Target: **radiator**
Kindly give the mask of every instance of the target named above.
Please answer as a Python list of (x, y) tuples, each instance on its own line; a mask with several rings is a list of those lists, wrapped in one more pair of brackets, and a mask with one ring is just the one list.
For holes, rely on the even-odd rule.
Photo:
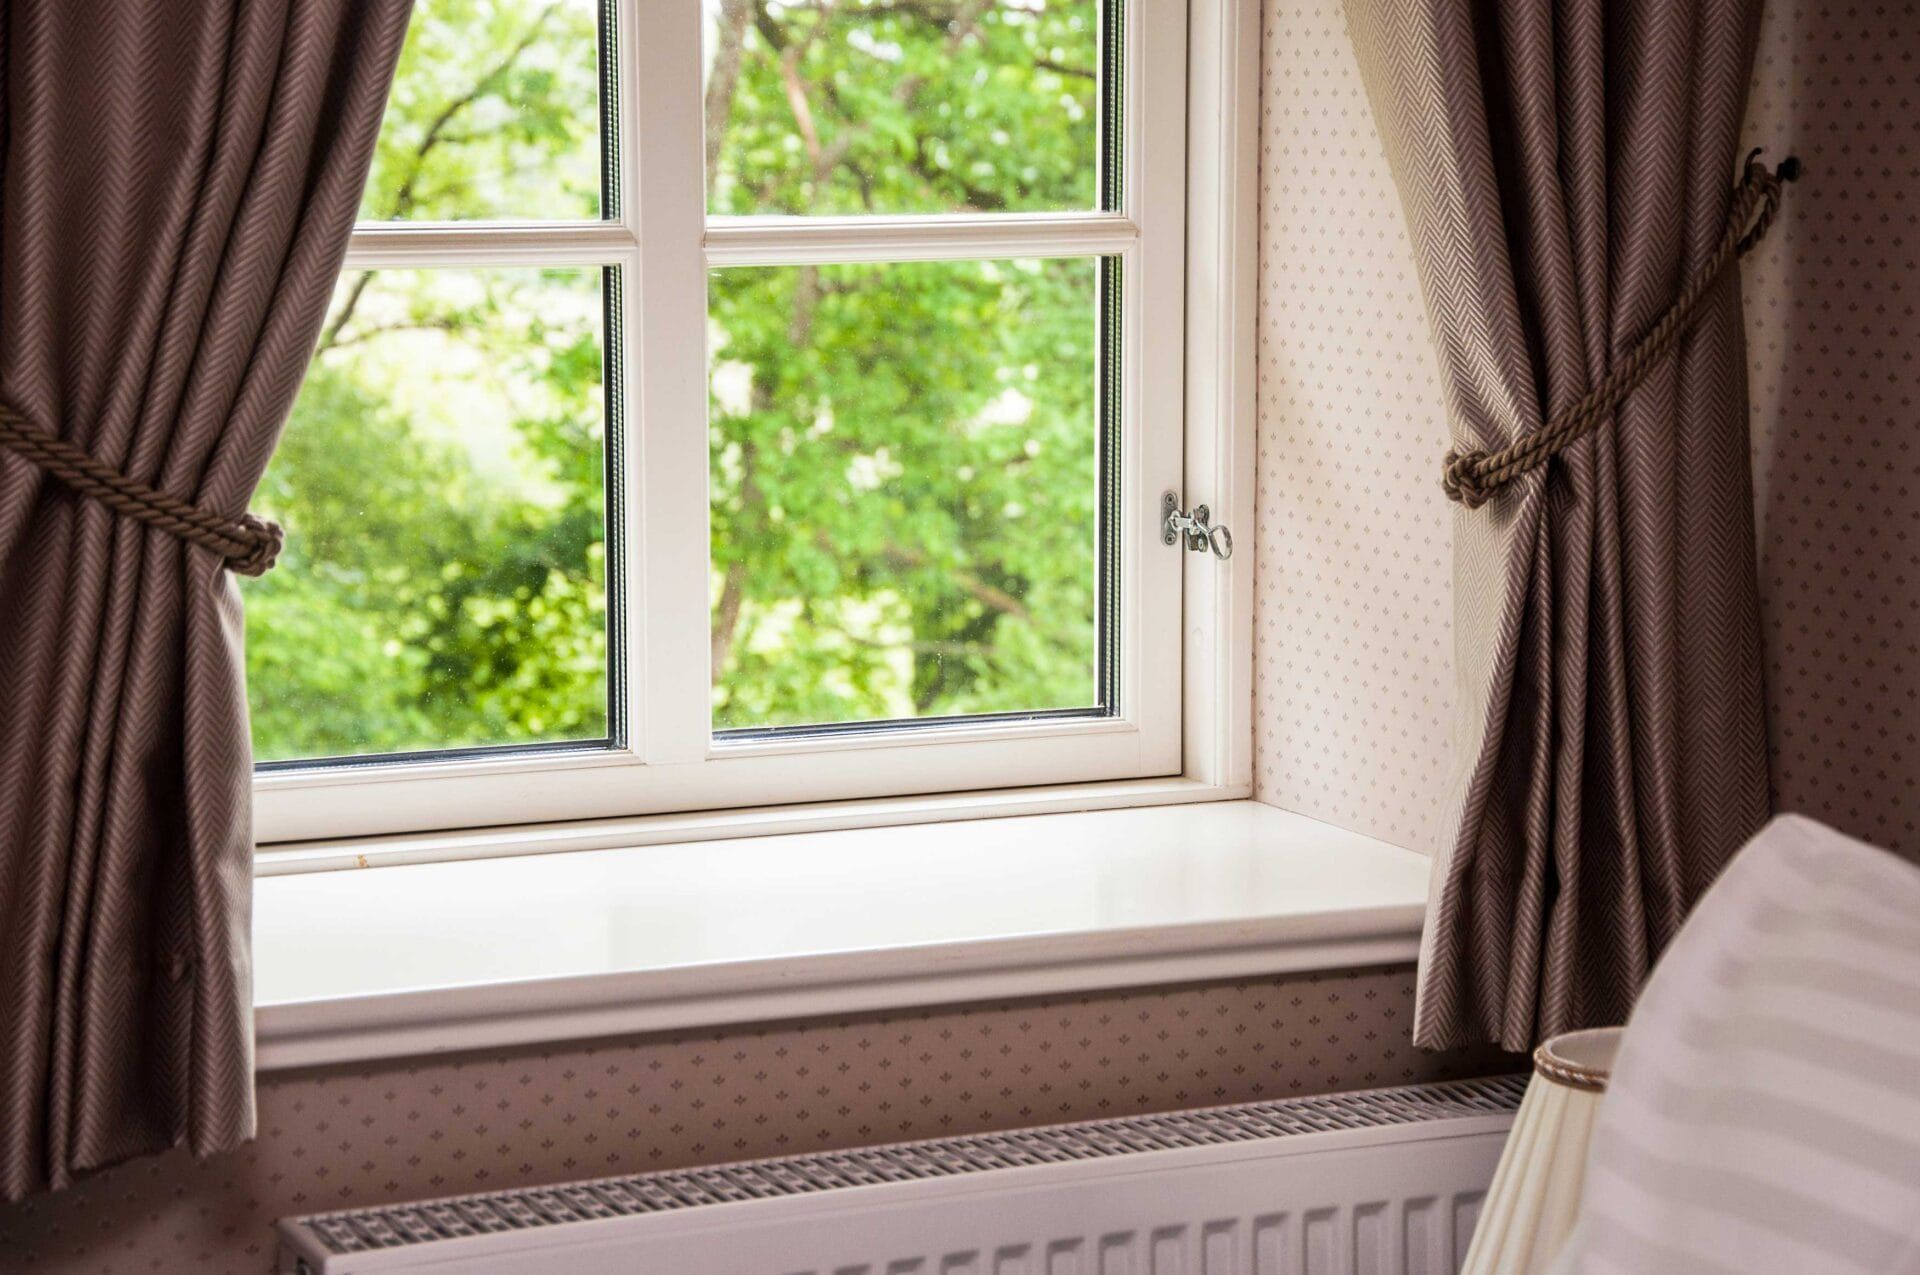
[(439, 1272), (445, 1275), (1120, 1275), (1436, 1275), (1457, 1270), (1526, 1081), (1514, 1076), (1288, 1099), (821, 1153), (305, 1216), (281, 1221), (281, 1270), (288, 1275), (373, 1275), (378, 1272)]

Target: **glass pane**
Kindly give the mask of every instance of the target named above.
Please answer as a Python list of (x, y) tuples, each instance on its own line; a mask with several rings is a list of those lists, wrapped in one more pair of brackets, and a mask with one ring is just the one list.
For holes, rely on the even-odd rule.
[(602, 217), (597, 0), (416, 0), (359, 215), (364, 220), (573, 219)]
[(711, 275), (712, 708), (716, 730), (1096, 707), (1099, 703), (1097, 583), (1100, 437), (1097, 383), (1098, 263), (1090, 258), (718, 269)]
[(851, 214), (1090, 210), (1096, 206), (1100, 22), (1097, 0), (807, 0), (706, 0), (706, 113), (709, 210), (717, 214)]
[(249, 689), (257, 761), (603, 738), (608, 732), (608, 660), (603, 459), (602, 280), (596, 268), (358, 271), (343, 275), (313, 363), (255, 504), (286, 527), (288, 544), (275, 570), (246, 584)]

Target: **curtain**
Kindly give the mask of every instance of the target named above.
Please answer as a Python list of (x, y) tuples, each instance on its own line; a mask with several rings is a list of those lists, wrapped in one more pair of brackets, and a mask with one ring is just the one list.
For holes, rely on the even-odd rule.
[[(1688, 337), (1598, 430), (1478, 509), (1455, 514), (1456, 769), (1423, 937), (1415, 1041), (1430, 1048), (1487, 1040), (1518, 1051), (1559, 1030), (1624, 1021), (1652, 962), (1726, 858), (1764, 823), (1769, 807), (1739, 284), (1730, 269)], [(1500, 449), (1576, 402), (1650, 328), (1723, 232), (1760, 6), (1750, 0), (1346, 0), (1351, 36), (1408, 219), (1457, 449)]]
[[(183, 1142), (203, 1156), (250, 1138), (254, 1122), (250, 968), (251, 780), (239, 596), (219, 556), (73, 493), (18, 456), (0, 448), (0, 1199), (63, 1186), (87, 1171)], [(409, 12), (406, 0), (12, 0), (0, 25), (0, 395), (26, 416), (135, 479), (229, 516), (242, 513), (272, 451), (318, 333), (354, 216)]]

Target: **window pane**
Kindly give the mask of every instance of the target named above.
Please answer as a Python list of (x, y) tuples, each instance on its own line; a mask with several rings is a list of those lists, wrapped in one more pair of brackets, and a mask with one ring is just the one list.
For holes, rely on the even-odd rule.
[(1092, 0), (706, 0), (706, 110), (709, 211), (718, 214), (833, 214), (1085, 210), (1096, 207), (1098, 128), (1099, 6)]
[(600, 738), (608, 734), (601, 276), (595, 268), (359, 271), (342, 276), (321, 343), (255, 505), (287, 527), (287, 547), (276, 570), (247, 583), (248, 675), (256, 758), (263, 761)]
[(597, 0), (416, 0), (359, 215), (364, 220), (573, 219), (602, 217)]
[(1098, 707), (1101, 703), (1097, 582), (1099, 522), (1098, 261), (1069, 259), (735, 268), (713, 271), (710, 282), (714, 727), (731, 729)]

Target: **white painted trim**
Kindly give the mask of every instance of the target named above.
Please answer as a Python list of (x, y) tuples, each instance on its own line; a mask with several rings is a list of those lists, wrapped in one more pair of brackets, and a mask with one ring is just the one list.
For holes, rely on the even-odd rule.
[[(1233, 303), (1250, 310), (1253, 252), (1239, 241), (1250, 224), (1251, 160), (1258, 71), (1251, 43), (1233, 43), (1259, 23), (1250, 0), (1199, 0), (1191, 18), (1182, 0), (1130, 0), (1125, 42), (1127, 163), (1121, 213), (855, 218), (706, 218), (699, 180), (704, 148), (685, 122), (701, 116), (698, 65), (678, 52), (699, 28), (698, 6), (641, 24), (639, 0), (618, 0), (623, 38), (618, 66), (627, 155), (620, 222), (369, 225), (354, 233), (349, 266), (422, 266), (514, 261), (620, 265), (625, 280), (628, 519), (628, 744), (624, 747), (275, 771), (255, 777), (255, 834), (263, 846), (499, 825), (504, 841), (540, 841), (540, 823), (727, 808), (747, 796), (763, 805), (909, 797), (932, 786), (978, 792), (1008, 810), (1002, 790), (1099, 782), (1193, 780), (1186, 793), (1245, 795), (1251, 778), (1251, 363), (1238, 344), (1252, 327), (1210, 311), (1196, 271), (1236, 280)], [(1136, 369), (1122, 406), (1122, 681), (1116, 718), (984, 723), (799, 741), (714, 742), (706, 730), (707, 645), (702, 627), (684, 621), (706, 609), (705, 329), (683, 317), (704, 310), (706, 268), (757, 261), (950, 258), (1005, 255), (1111, 254), (1123, 263), (1123, 354)], [(1207, 489), (1242, 546), (1227, 569), (1158, 543), (1158, 492), (1179, 482), (1184, 463), (1189, 494)], [(1229, 104), (1233, 130), (1189, 119)], [(1207, 6), (1238, 5), (1230, 31)], [(1223, 247), (1216, 226), (1223, 206), (1234, 224)], [(1195, 235), (1187, 235), (1189, 198), (1196, 199)]]
[(909, 827), (922, 824), (1246, 799), (1250, 789), (1207, 785), (1180, 777), (714, 810), (501, 827), (296, 842), (262, 848), (255, 856), (256, 878), (401, 865), (878, 827)]
[(823, 739), (804, 751), (769, 751), (641, 764), (633, 753), (509, 754), (438, 763), (401, 763), (268, 774), (255, 779), (256, 837), (261, 846), (420, 831), (483, 827), (522, 828), (537, 835), (539, 825), (558, 820), (603, 819), (649, 813), (727, 810), (749, 796), (756, 806), (910, 796), (934, 788), (973, 792), (1088, 782), (1091, 775), (1113, 780), (1166, 776), (1178, 763), (1147, 747), (1142, 732), (1123, 722), (1098, 721), (1094, 730), (1077, 729), (1075, 722), (980, 726), (965, 739), (947, 731), (899, 733), (896, 747), (871, 747), (860, 735)]
[(1120, 513), (1122, 662), (1120, 715), (1139, 725), (1150, 773), (1180, 773), (1183, 767), (1182, 710), (1184, 660), (1179, 599), (1187, 566), (1185, 553), (1165, 545), (1160, 536), (1159, 493), (1178, 480), (1187, 443), (1183, 398), (1189, 356), (1183, 299), (1186, 285), (1187, 62), (1188, 16), (1186, 0), (1128, 0), (1123, 26), (1125, 146), (1122, 172), (1123, 208), (1140, 229), (1137, 247), (1122, 255), (1122, 345), (1126, 367), (1138, 370), (1124, 379)]
[(499, 222), (362, 224), (352, 232), (342, 270), (511, 265), (611, 264), (624, 260), (636, 245), (635, 229), (621, 222)]
[[(1179, 811), (1110, 811), (1011, 819), (975, 833), (972, 827), (798, 833), (694, 847), (658, 843), (587, 852), (533, 868), (519, 857), (295, 876), (262, 882), (256, 905), (256, 980), (264, 995), (290, 998), (257, 1008), (259, 1066), (271, 1069), (777, 1019), (1407, 962), (1417, 954), (1428, 868), (1423, 856), (1247, 800)], [(470, 951), (488, 972), (480, 985), (434, 986), (432, 980), (471, 970)]]
[(256, 1012), (256, 1064), (262, 1071), (744, 1023), (1208, 980), (1409, 963), (1418, 955), (1421, 907), (1403, 904), (1365, 912), (1074, 935), (983, 940), (979, 942), (486, 986), (260, 1007)]
[(771, 217), (713, 218), (705, 233), (705, 255), (709, 266), (774, 265), (850, 262), (991, 259), (1107, 255), (1126, 251), (1138, 241), (1140, 231), (1131, 219), (1119, 214), (1091, 213), (1083, 214), (989, 214), (958, 216), (809, 218)]
[(1209, 504), (1213, 522), (1233, 532), (1236, 552), (1227, 563), (1189, 553), (1184, 586), (1184, 762), (1188, 777), (1230, 787), (1251, 786), (1253, 770), (1254, 529), (1257, 410), (1258, 173), (1260, 0), (1194, 0), (1190, 10), (1189, 135), (1187, 242), (1188, 341), (1184, 507)]
[(622, 49), (636, 79), (630, 162), (622, 166), (635, 172), (641, 249), (637, 321), (632, 325), (628, 489), (635, 497), (628, 521), (630, 659), (627, 686), (636, 760), (648, 763), (578, 797), (594, 806), (569, 803), (547, 818), (648, 810), (659, 786), (638, 781), (656, 767), (703, 768), (710, 731), (710, 578), (707, 271), (699, 250), (706, 223), (704, 96), (701, 71), (702, 5), (695, 0), (649, 7), (644, 27), (637, 15)]

